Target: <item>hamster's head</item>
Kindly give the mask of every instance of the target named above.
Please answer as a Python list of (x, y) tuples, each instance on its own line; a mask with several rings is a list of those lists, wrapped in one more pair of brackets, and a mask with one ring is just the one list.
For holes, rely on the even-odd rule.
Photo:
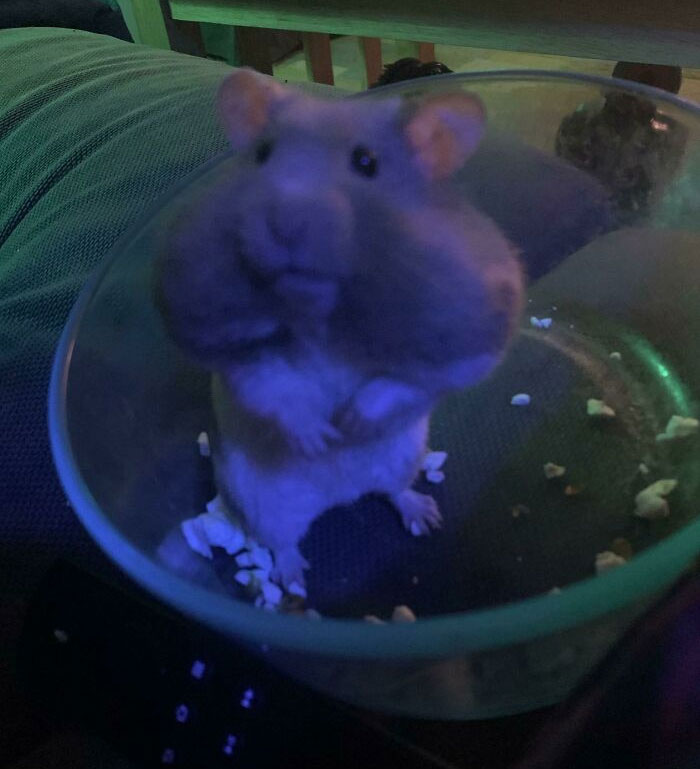
[[(202, 334), (192, 327), (179, 336), (203, 359), (207, 347), (197, 339), (206, 337), (218, 356), (226, 352), (227, 334), (243, 334), (242, 327), (259, 336), (325, 325), (342, 300), (343, 286), (360, 272), (373, 271), (373, 264), (388, 250), (400, 251), (405, 221), (429, 208), (440, 211), (439, 192), (477, 147), (484, 131), (485, 113), (479, 98), (464, 92), (445, 92), (417, 100), (395, 97), (367, 100), (316, 98), (244, 67), (231, 73), (220, 86), (217, 102), (220, 118), (236, 155), (235, 171), (225, 184), (197, 203), (198, 209), (182, 219), (163, 269), (170, 271), (160, 293), (162, 306), (186, 328), (185, 318), (197, 316)], [(390, 290), (385, 270), (377, 270), (380, 292)], [(232, 315), (260, 320), (246, 324), (233, 321)]]
[(232, 246), (257, 276), (280, 282), (281, 295), (307, 279), (335, 281), (356, 271), (358, 259), (359, 234), (369, 218), (390, 210), (411, 210), (426, 201), (432, 184), (451, 175), (477, 146), (483, 130), (484, 114), (481, 103), (472, 95), (457, 93), (435, 97), (414, 106), (399, 98), (370, 101), (315, 98), (247, 69), (238, 69), (223, 82), (218, 95), (219, 112), (232, 146), (238, 151), (241, 165), (235, 200), (230, 206)]

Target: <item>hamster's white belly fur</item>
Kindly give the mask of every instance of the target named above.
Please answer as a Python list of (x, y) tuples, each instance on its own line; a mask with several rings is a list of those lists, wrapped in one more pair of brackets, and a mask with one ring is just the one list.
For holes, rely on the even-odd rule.
[(259, 514), (264, 514), (270, 507), (289, 506), (314, 516), (331, 507), (350, 503), (366, 493), (375, 492), (396, 495), (411, 485), (419, 471), (426, 448), (428, 428), (428, 416), (412, 423), (409, 427), (384, 438), (359, 445), (338, 448), (332, 447), (317, 458), (293, 457), (279, 466), (265, 466), (254, 461), (244, 449), (226, 438), (221, 439), (219, 450), (217, 477), (225, 483), (229, 492), (252, 524)]
[[(271, 517), (283, 528), (285, 520), (292, 529), (304, 529), (317, 517), (330, 508), (351, 503), (366, 493), (399, 494), (411, 485), (419, 471), (427, 444), (429, 415), (413, 419), (403, 427), (384, 436), (361, 443), (330, 445), (323, 453), (312, 458), (296, 453), (284, 453), (281, 461), (268, 462), (256, 457), (236, 435), (236, 411), (240, 406), (230, 402), (230, 394), (214, 378), (213, 395), (218, 424), (218, 440), (214, 454), (217, 482), (225, 497), (238, 508), (251, 532), (265, 540)], [(284, 372), (283, 391), (277, 391), (270, 383), (272, 373), (280, 375), (280, 360), (272, 361), (269, 371), (260, 374), (267, 397), (291, 408), (306, 408), (329, 419), (337, 407), (344, 402), (361, 383), (358, 375), (316, 351), (309, 360), (296, 361)]]

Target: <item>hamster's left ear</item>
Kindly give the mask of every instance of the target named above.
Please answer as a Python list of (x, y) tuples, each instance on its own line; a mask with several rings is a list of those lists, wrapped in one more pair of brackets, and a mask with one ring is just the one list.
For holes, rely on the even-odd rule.
[(486, 113), (484, 105), (477, 96), (467, 93), (452, 92), (429, 97), (409, 107), (404, 118), (403, 132), (409, 149), (422, 172), (430, 180), (445, 178), (458, 170), (479, 145), (485, 129)]
[(239, 68), (229, 75), (220, 86), (217, 97), (218, 112), (231, 144), (236, 149), (242, 149), (258, 136), (269, 120), (271, 111), (276, 104), (290, 96), (290, 91), (272, 78), (261, 74), (250, 68)]

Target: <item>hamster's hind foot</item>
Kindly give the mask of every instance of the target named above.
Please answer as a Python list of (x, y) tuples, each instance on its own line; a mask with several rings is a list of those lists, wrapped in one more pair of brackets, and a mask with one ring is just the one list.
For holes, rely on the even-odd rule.
[(399, 511), (404, 525), (414, 536), (425, 535), (429, 534), (431, 530), (441, 528), (443, 520), (436, 501), (429, 495), (422, 494), (411, 489), (407, 489), (390, 498)]

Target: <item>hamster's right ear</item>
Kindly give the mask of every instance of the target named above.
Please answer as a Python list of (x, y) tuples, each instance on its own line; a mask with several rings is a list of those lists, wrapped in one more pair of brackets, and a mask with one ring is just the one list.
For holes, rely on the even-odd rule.
[(404, 114), (403, 132), (415, 161), (428, 179), (434, 180), (447, 177), (456, 171), (476, 149), (482, 138), (485, 128), (486, 114), (484, 105), (476, 95), (463, 92), (452, 92), (426, 98), (417, 103), (408, 102)]
[(272, 108), (281, 101), (289, 97), (289, 91), (282, 85), (270, 77), (261, 74), (250, 68), (239, 68), (229, 75), (220, 86), (217, 97), (218, 112), (233, 149), (242, 149), (257, 137), (268, 122)]

